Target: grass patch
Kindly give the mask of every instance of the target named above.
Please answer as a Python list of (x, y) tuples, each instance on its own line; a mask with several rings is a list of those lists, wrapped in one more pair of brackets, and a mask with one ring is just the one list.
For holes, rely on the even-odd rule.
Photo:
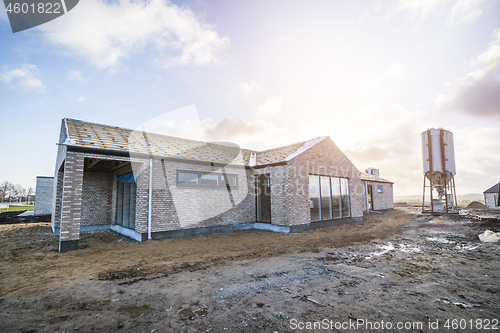
[(0, 209), (0, 213), (8, 212), (21, 211), (32, 211), (34, 210), (34, 206), (12, 206), (8, 208), (4, 208)]

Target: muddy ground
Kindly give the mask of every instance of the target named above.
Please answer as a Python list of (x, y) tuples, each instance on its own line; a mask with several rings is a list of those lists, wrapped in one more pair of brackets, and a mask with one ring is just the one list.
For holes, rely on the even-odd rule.
[[(398, 331), (405, 332), (460, 332), (479, 331), (478, 326), (500, 329), (500, 301), (500, 243), (480, 243), (477, 235), (487, 230), (500, 231), (500, 223), (491, 212), (463, 211), (461, 216), (439, 217), (419, 214), (415, 209), (399, 208), (393, 211), (365, 216), (364, 222), (316, 230), (298, 234), (280, 234), (262, 231), (246, 231), (234, 233), (137, 243), (110, 231), (82, 233), (81, 250), (61, 254), (56, 252), (58, 237), (51, 234), (49, 224), (0, 225), (0, 332), (292, 332), (308, 322), (321, 321), (324, 328), (333, 326), (332, 331), (345, 331), (339, 325), (365, 332)], [(408, 329), (396, 330), (397, 323), (406, 324)], [(453, 319), (465, 329), (453, 329)], [(474, 217), (479, 214), (483, 217), (482, 222)], [(449, 318), (450, 329), (444, 326)]]
[(21, 216), (19, 215), (27, 211), (22, 210), (24, 211), (20, 211), (8, 212), (0, 213), (0, 224), (9, 224), (30, 223), (34, 223), (39, 222), (50, 221), (51, 217), (50, 215), (26, 216)]

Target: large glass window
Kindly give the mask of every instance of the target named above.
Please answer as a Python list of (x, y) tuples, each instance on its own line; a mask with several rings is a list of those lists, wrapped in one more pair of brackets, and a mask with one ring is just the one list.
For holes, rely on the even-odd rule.
[(309, 178), (309, 185), (310, 201), (310, 205), (311, 221), (320, 221), (321, 219), (320, 202), (320, 191), (319, 176), (310, 175)]
[(329, 220), (333, 219), (350, 217), (349, 186), (347, 178), (342, 178), (323, 176), (309, 175), (310, 207), (311, 221)]
[(330, 177), (321, 176), (320, 178), (321, 192), (321, 219), (324, 220), (328, 220), (332, 219), (332, 206), (330, 186)]
[(340, 178), (341, 184), (341, 201), (342, 217), (349, 217), (350, 215), (349, 191), (349, 188), (348, 179), (344, 178)]
[(136, 183), (132, 182), (123, 182), (117, 181), (116, 200), (116, 224), (117, 224), (130, 229), (135, 229), (135, 222), (136, 200)]
[(238, 185), (237, 176), (236, 174), (214, 173), (191, 171), (183, 171), (177, 170), (177, 187), (182, 188), (196, 188), (227, 189), (227, 184), (233, 189), (237, 189)]
[(333, 217), (334, 219), (342, 217), (341, 200), (340, 179), (335, 177), (331, 177), (332, 187), (332, 199), (333, 213)]

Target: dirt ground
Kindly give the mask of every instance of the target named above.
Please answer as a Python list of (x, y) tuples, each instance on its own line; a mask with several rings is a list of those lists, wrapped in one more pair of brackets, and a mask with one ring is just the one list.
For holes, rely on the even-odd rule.
[[(500, 231), (500, 224), (496, 212), (464, 210), (460, 216), (438, 217), (420, 214), (413, 208), (398, 208), (393, 211), (365, 216), (366, 221), (295, 234), (281, 234), (263, 231), (250, 231), (138, 243), (111, 231), (81, 233), (80, 250), (57, 254), (58, 236), (52, 234), (48, 223), (0, 225), (0, 332), (224, 332), (291, 332), (324, 319), (322, 329), (328, 323), (332, 331), (346, 331), (336, 324), (356, 324), (357, 331), (470, 332), (481, 326), (500, 329), (499, 243), (480, 243), (477, 235), (487, 230)], [(377, 327), (382, 321), (387, 325), (401, 323), (412, 328), (400, 330)], [(455, 318), (465, 329), (451, 329)], [(372, 326), (361, 326), (362, 321), (371, 321)], [(326, 331), (319, 328), (302, 331)], [(445, 327), (447, 318), (450, 325), (449, 330)]]

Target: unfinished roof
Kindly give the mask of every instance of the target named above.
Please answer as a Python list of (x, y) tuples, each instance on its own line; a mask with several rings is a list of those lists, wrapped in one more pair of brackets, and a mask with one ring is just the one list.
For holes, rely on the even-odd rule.
[(386, 179), (369, 174), (364, 172), (360, 172), (360, 176), (361, 180), (366, 181), (371, 181), (378, 182), (389, 183), (393, 184), (394, 183)]
[(277, 148), (267, 150), (263, 151), (257, 153), (257, 165), (262, 165), (290, 160), (297, 156), (317, 143), (325, 139), (327, 137), (320, 137), (322, 138), (313, 139)]
[(497, 184), (493, 186), (482, 193), (499, 193), (499, 189), (500, 183), (497, 183)]
[[(229, 146), (192, 140), (157, 134), (138, 131), (117, 127), (104, 125), (66, 118), (65, 121), (68, 139), (64, 142), (65, 145), (86, 148), (93, 148), (118, 152), (124, 152), (150, 155), (188, 160), (228, 164), (247, 165), (258, 166), (287, 161), (301, 153), (326, 137), (320, 138), (259, 152), (240, 148), (236, 146)], [(251, 153), (255, 154), (255, 163), (250, 163)]]

